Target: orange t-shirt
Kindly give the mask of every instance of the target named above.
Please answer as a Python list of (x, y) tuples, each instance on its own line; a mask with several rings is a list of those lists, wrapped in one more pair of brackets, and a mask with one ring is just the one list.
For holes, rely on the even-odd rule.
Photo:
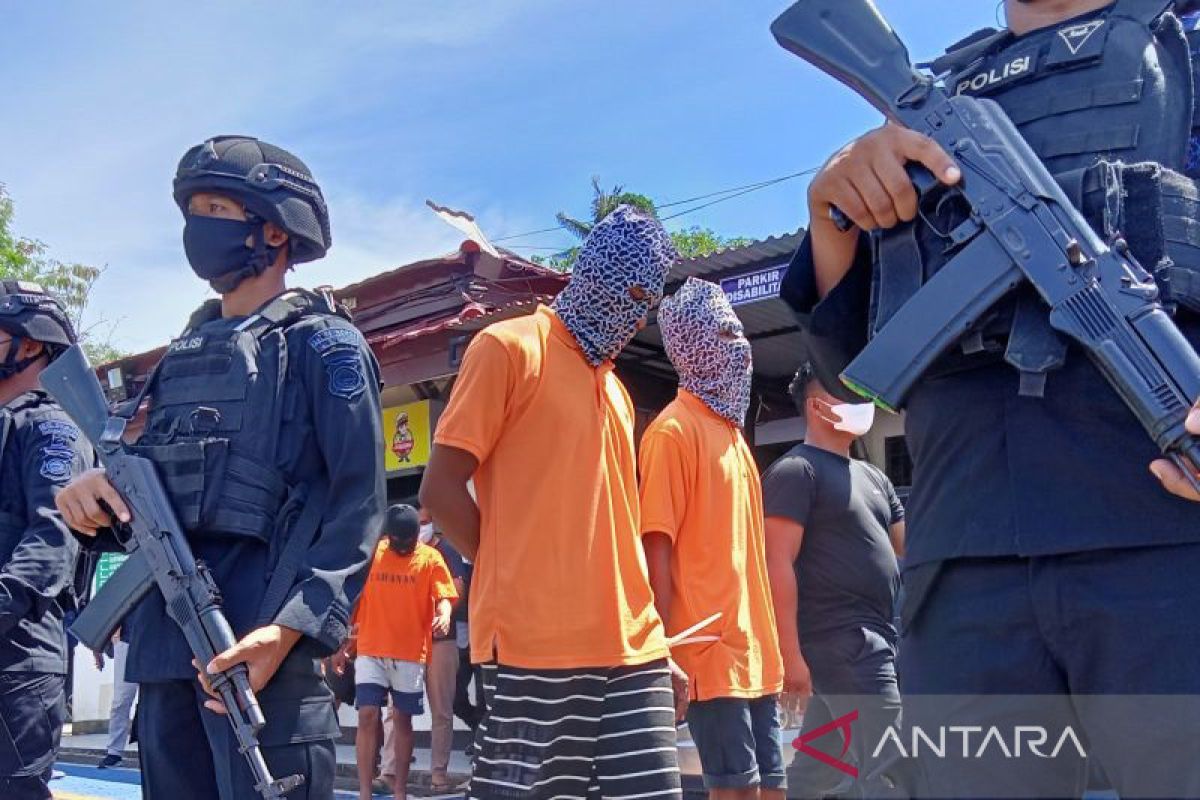
[(708, 408), (700, 399), (683, 390), (646, 430), (641, 446), (641, 533), (660, 532), (672, 538), (672, 593), (667, 630), (678, 633), (720, 611), (723, 617), (697, 633), (721, 636), (718, 642), (680, 645), (672, 649), (673, 658), (690, 677), (693, 699), (703, 700), (721, 697), (757, 698), (782, 691), (783, 672), (765, 558), (764, 521), (759, 472), (740, 429)]
[(434, 442), (470, 452), (480, 461), (474, 480), (481, 517), (480, 543), (470, 593), (470, 629), (473, 660), (536, 669), (620, 666), (645, 663), (668, 656), (661, 620), (655, 610), (639, 533), (632, 403), (609, 363), (593, 369), (561, 320), (549, 309), (541, 306), (534, 314), (492, 325), (479, 333), (469, 345), (448, 405), (439, 422)]
[(366, 582), (351, 622), (358, 625), (357, 646), (358, 655), (425, 663), (432, 638), (432, 625), (438, 601), (444, 599), (457, 600), (458, 593), (448, 568), (441, 554), (433, 547), (419, 542), (411, 555), (403, 556), (391, 550), (387, 538), (382, 537), (379, 544)]

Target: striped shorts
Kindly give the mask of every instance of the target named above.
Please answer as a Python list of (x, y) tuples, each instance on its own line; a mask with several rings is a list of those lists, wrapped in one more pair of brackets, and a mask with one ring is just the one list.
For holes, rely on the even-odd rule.
[(476, 733), (477, 751), (468, 797), (480, 800), (516, 798), (633, 800), (681, 797), (671, 683), (665, 660), (632, 667), (555, 670), (526, 670), (494, 664), (483, 665), (483, 681), (488, 710)]

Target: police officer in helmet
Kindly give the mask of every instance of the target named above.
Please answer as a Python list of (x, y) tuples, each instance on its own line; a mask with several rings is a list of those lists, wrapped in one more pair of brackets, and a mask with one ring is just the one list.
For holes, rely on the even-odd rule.
[(66, 710), (67, 649), (63, 623), (65, 606), (72, 602), (71, 587), (78, 548), (72, 536), (56, 519), (53, 494), (94, 463), (91, 448), (76, 426), (39, 387), (38, 375), (53, 358), (76, 341), (72, 326), (58, 302), (35, 283), (0, 280), (0, 727), (0, 796), (8, 800), (41, 800), (52, 797), (47, 784), (57, 752)]
[[(195, 664), (181, 632), (168, 618), (160, 595), (152, 592), (129, 617), (128, 678), (141, 684), (138, 730), (145, 797), (151, 800), (242, 800), (254, 796), (253, 782), (217, 700), (205, 691), (204, 673), (245, 662), (268, 722), (258, 736), (274, 775), (304, 774), (305, 782), (289, 798), (331, 798), (339, 727), (317, 660), (332, 653), (346, 636), (350, 611), (364, 583), (382, 517), (384, 498), (379, 368), (361, 335), (329, 295), (286, 289), (285, 274), (295, 264), (322, 258), (330, 245), (329, 219), (323, 195), (304, 162), (285, 150), (246, 136), (221, 136), (191, 148), (182, 158), (174, 181), (174, 197), (184, 215), (183, 248), (194, 271), (221, 295), (198, 309), (149, 378), (139, 400), (147, 403), (146, 422), (135, 448), (156, 463), (197, 558), (208, 564), (223, 595), (225, 612), (240, 642), (209, 665)], [(57, 500), (69, 523), (106, 546), (110, 513), (127, 520), (129, 512), (99, 469), (78, 478)]]
[[(1200, 714), (1184, 705), (1114, 715), (1115, 705), (1096, 697), (1200, 694), (1200, 627), (1194, 624), (1200, 596), (1200, 507), (1180, 474), (1166, 461), (1086, 356), (1049, 329), (1045, 305), (1025, 286), (967, 332), (962, 341), (921, 379), (906, 401), (906, 433), (914, 463), (898, 668), (907, 725), (936, 731), (939, 726), (1053, 720), (1069, 722), (1121, 796), (1200, 796), (1200, 774), (1189, 749), (1200, 736)], [(1126, 239), (1139, 262), (1151, 271), (1184, 336), (1200, 345), (1200, 189), (1199, 101), (1200, 38), (1194, 4), (1159, 0), (1005, 0), (1008, 29), (980, 31), (954, 46), (932, 66), (951, 92), (996, 100), (1101, 236)], [(842, 369), (919, 286), (946, 263), (956, 209), (936, 227), (918, 213), (918, 198), (903, 168), (917, 161), (948, 185), (962, 179), (955, 161), (930, 139), (887, 123), (844, 147), (828, 161), (809, 188), (810, 231), (788, 270), (781, 294), (796, 312), (822, 383), (833, 388)], [(1001, 764), (957, 763), (953, 754), (921, 764), (929, 796), (1078, 796), (1082, 765), (1059, 758)], [(848, 214), (856, 228), (842, 233), (829, 217), (832, 206)], [(930, 695), (952, 695), (963, 700), (931, 706)], [(1188, 426), (1200, 435), (1200, 412)]]

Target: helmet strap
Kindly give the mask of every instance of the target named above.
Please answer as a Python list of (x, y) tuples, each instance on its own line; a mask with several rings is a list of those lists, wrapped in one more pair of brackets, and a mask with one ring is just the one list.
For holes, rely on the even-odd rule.
[(24, 337), (13, 335), (10, 341), (10, 347), (5, 359), (0, 366), (0, 380), (6, 380), (22, 372), (44, 356), (47, 352), (42, 352), (19, 360), (15, 357), (24, 341)]
[(219, 276), (210, 280), (210, 284), (214, 290), (221, 294), (226, 294), (232, 291), (246, 279), (260, 275), (275, 262), (280, 248), (267, 245), (265, 233), (266, 220), (251, 212), (247, 211), (248, 222), (256, 223), (251, 234), (253, 252), (244, 266)]

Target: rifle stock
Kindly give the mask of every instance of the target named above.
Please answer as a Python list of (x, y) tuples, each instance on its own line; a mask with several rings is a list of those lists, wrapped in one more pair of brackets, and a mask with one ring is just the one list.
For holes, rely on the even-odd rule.
[(110, 417), (108, 403), (83, 350), (78, 346), (73, 346), (61, 354), (42, 371), (40, 380), (44, 388), (75, 423), (89, 440), (95, 443), (100, 441)]
[(913, 69), (907, 49), (891, 27), (869, 0), (803, 0), (789, 7), (771, 24), (771, 32), (780, 45), (848, 86), (888, 117), (894, 117), (913, 93), (929, 83), (928, 79)]

